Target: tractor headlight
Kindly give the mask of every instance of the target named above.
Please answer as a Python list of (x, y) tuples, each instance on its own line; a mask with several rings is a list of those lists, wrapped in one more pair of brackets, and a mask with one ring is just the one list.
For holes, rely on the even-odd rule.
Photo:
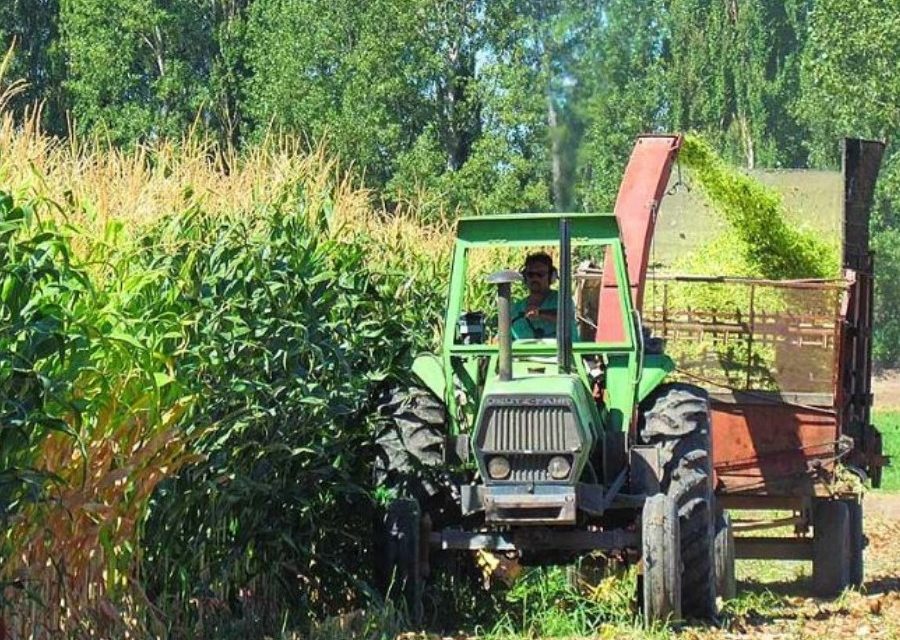
[(555, 480), (563, 480), (567, 479), (571, 471), (571, 465), (568, 459), (563, 456), (558, 455), (551, 458), (548, 465), (548, 472), (551, 478)]
[(511, 469), (509, 460), (503, 456), (494, 456), (489, 461), (487, 467), (489, 476), (495, 480), (505, 479), (509, 476)]

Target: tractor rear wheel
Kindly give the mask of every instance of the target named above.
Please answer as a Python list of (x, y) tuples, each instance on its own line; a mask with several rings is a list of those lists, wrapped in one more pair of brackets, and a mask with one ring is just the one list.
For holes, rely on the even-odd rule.
[(408, 389), (396, 388), (386, 393), (378, 407), (379, 413), (383, 418), (383, 426), (376, 438), (376, 456), (374, 468), (374, 479), (376, 486), (389, 486), (411, 495), (421, 500), (437, 493), (435, 472), (443, 463), (447, 419), (446, 410), (442, 402), (427, 390), (415, 387)]
[(452, 481), (445, 464), (445, 448), (447, 444), (448, 419), (444, 403), (427, 390), (416, 386), (408, 389), (394, 389), (387, 393), (379, 407), (383, 426), (375, 441), (374, 485), (386, 488), (398, 496), (416, 498), (423, 512), (428, 514), (436, 528), (458, 523), (461, 518), (459, 498), (454, 487), (458, 480)]
[(681, 579), (679, 520), (677, 505), (669, 495), (657, 494), (646, 500), (643, 507), (641, 520), (642, 534), (642, 598), (644, 619), (647, 623), (680, 619), (682, 612), (682, 600), (683, 596)]
[(644, 443), (656, 445), (659, 449), (663, 475), (659, 478), (661, 491), (673, 499), (678, 508), (680, 527), (680, 548), (682, 609), (685, 616), (709, 620), (716, 616), (715, 501), (712, 479), (709, 402), (707, 391), (695, 386), (675, 383), (660, 386), (641, 404), (640, 435)]
[(444, 449), (446, 440), (447, 416), (443, 403), (427, 390), (415, 387), (408, 389), (393, 389), (385, 393), (379, 406), (382, 426), (375, 439), (375, 455), (373, 478), (375, 487), (386, 491), (391, 501), (376, 515), (374, 549), (376, 587), (386, 598), (397, 599), (402, 597), (411, 620), (417, 623), (422, 619), (423, 590), (430, 571), (428, 534), (432, 525), (445, 526), (459, 518), (459, 506), (449, 493), (444, 476)]

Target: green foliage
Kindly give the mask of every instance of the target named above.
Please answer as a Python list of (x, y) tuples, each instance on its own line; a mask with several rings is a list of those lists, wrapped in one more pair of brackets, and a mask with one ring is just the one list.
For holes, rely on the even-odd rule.
[(885, 468), (882, 480), (882, 491), (900, 491), (900, 466), (897, 462), (900, 458), (900, 412), (894, 411), (876, 411), (873, 416), (873, 422), (880, 431), (883, 439), (884, 454), (893, 458), (892, 465)]
[(67, 131), (65, 110), (67, 106), (63, 88), (65, 76), (65, 60), (59, 44), (59, 0), (18, 0), (0, 4), (0, 46), (4, 51), (15, 40), (16, 45), (15, 58), (7, 76), (12, 79), (27, 79), (28, 84), (22, 94), (14, 98), (11, 107), (20, 117), (38, 101), (43, 102), (42, 125), (52, 134), (65, 135)]
[(670, 3), (666, 13), (671, 55), (666, 94), (671, 104), (671, 125), (678, 130), (698, 130), (709, 136), (730, 160), (751, 168), (758, 166), (794, 166), (806, 159), (802, 145), (806, 133), (790, 108), (797, 98), (799, 82), (799, 57), (802, 50), (806, 16), (812, 4), (811, 0), (753, 3), (716, 3), (705, 0), (677, 0)]
[(37, 469), (39, 445), (48, 432), (55, 430), (75, 435), (64, 417), (79, 408), (72, 405), (72, 393), (78, 369), (86, 363), (79, 360), (86, 355), (85, 350), (73, 349), (67, 336), (80, 332), (70, 306), (92, 296), (84, 274), (70, 265), (70, 250), (65, 238), (57, 233), (35, 229), (34, 210), (27, 206), (16, 206), (8, 194), (0, 192), (0, 335), (0, 436), (0, 510), (4, 523), (21, 508), (23, 501), (34, 502), (43, 497), (44, 475)]
[(178, 135), (195, 125), (230, 143), (256, 142), (273, 127), (314, 143), (323, 138), (393, 205), (422, 197), (431, 218), (442, 212), (610, 208), (634, 134), (663, 129), (702, 130), (728, 158), (752, 166), (795, 166), (806, 161), (807, 122), (798, 123), (799, 71), (811, 0), (733, 5), (696, 0), (585, 3), (579, 0), (549, 2), (382, 0), (368, 3), (264, 0), (165, 3), (154, 0), (76, 0), (58, 7), (55, 0), (33, 0), (12, 5), (0, 36), (16, 34), (28, 45), (15, 69), (35, 84), (27, 97), (48, 98), (54, 130), (64, 131), (64, 109), (71, 109), (80, 133), (101, 129), (113, 142), (126, 143)]
[(79, 133), (86, 134), (99, 130), (115, 143), (126, 144), (168, 137), (177, 139), (197, 122), (214, 124), (221, 137), (232, 140), (237, 126), (234, 73), (240, 69), (240, 46), (233, 41), (240, 19), (239, 3), (208, 3), (197, 0), (175, 3), (161, 3), (154, 0), (115, 0), (107, 3), (94, 0), (74, 0), (62, 4), (60, 15), (61, 46), (67, 61), (65, 88)]
[(306, 212), (309, 201), (302, 196), (296, 209), (280, 203), (225, 224), (192, 211), (172, 219), (142, 241), (147, 247), (171, 246), (170, 250), (147, 252), (143, 268), (167, 274), (148, 309), (178, 317), (184, 330), (173, 372), (199, 399), (184, 428), (198, 435), (196, 450), (203, 458), (157, 492), (146, 527), (147, 543), (145, 574), (152, 592), (172, 602), (175, 616), (189, 609), (189, 601), (209, 593), (267, 625), (276, 625), (285, 603), (301, 619), (335, 610), (361, 597), (359, 586), (366, 577), (366, 556), (371, 500), (366, 491), (369, 480), (367, 444), (373, 429), (373, 397), (386, 378), (408, 368), (411, 345), (429, 340), (429, 316), (413, 310), (440, 309), (431, 291), (399, 287), (406, 274), (373, 271), (368, 263), (371, 247), (364, 237), (342, 238), (342, 229), (328, 229), (328, 209)]
[(462, 215), (539, 211), (550, 209), (549, 185), (525, 156), (510, 147), (501, 136), (484, 137), (473, 145), (473, 154), (459, 171), (446, 171), (437, 168), (443, 161), (443, 153), (434, 145), (429, 143), (427, 132), (420, 139), (411, 152), (400, 156), (400, 169), (386, 186), (397, 200), (412, 199), (420, 210), (422, 220), (428, 222)]
[(585, 127), (579, 109), (586, 96), (581, 89), (587, 72), (597, 73), (588, 43), (600, 37), (599, 11), (579, 2), (563, 1), (559, 2), (489, 2), (478, 12), (481, 3), (471, 3), (470, 36), (461, 38), (466, 54), (474, 62), (466, 74), (466, 101), (461, 108), (468, 115), (465, 154), (448, 153), (459, 145), (447, 145), (448, 131), (460, 131), (448, 128), (443, 119), (426, 126), (411, 148), (399, 156), (398, 169), (386, 186), (392, 198), (402, 201), (415, 195), (423, 202), (426, 217), (433, 217), (437, 212), (488, 213), (577, 208), (578, 151)]
[(578, 90), (581, 98), (580, 114), (588, 129), (578, 151), (580, 178), (577, 187), (586, 210), (611, 211), (625, 165), (637, 134), (655, 130), (659, 122), (659, 105), (665, 101), (666, 85), (664, 62), (659, 54), (664, 6), (657, 0), (643, 1), (615, 0), (605, 6), (607, 21), (603, 36), (590, 39), (586, 43), (592, 54), (585, 56), (585, 68), (578, 68), (583, 84)]
[(671, 631), (667, 625), (654, 625), (645, 628), (635, 616), (632, 608), (636, 591), (636, 571), (633, 569), (622, 575), (610, 575), (596, 585), (584, 585), (583, 590), (570, 584), (566, 568), (554, 567), (546, 569), (528, 569), (506, 592), (499, 617), (482, 635), (493, 638), (592, 637), (640, 638), (649, 639), (670, 637)]
[(900, 75), (896, 71), (894, 62), (900, 55), (900, 15), (892, 4), (876, 0), (819, 0), (809, 18), (809, 33), (803, 53), (802, 70), (802, 91), (799, 111), (810, 128), (809, 146), (815, 163), (833, 165), (838, 161), (835, 141), (845, 135), (873, 138), (894, 137), (900, 128), (900, 113), (895, 106), (900, 92)]
[(252, 74), (246, 87), (245, 111), (259, 135), (265, 135), (270, 125), (316, 140), (327, 135), (334, 149), (349, 162), (357, 164), (372, 184), (382, 184), (393, 173), (398, 153), (411, 145), (426, 121), (436, 116), (423, 91), (434, 75), (435, 55), (426, 49), (428, 41), (417, 36), (417, 27), (423, 26), (417, 10), (425, 11), (424, 4), (415, 0), (396, 2), (382, 0), (366, 3), (308, 0), (291, 4), (274, 0), (259, 0), (251, 5), (248, 16), (246, 60)]
[[(42, 467), (45, 462), (37, 457), (48, 434), (61, 433), (80, 441), (90, 438), (101, 411), (109, 412), (108, 401), (116, 393), (123, 412), (147, 411), (150, 421), (162, 406), (175, 404), (182, 396), (170, 384), (160, 337), (173, 330), (171, 317), (133, 314), (128, 304), (135, 296), (148, 295), (155, 284), (152, 272), (140, 275), (118, 272), (116, 277), (96, 284), (86, 266), (78, 263), (71, 246), (76, 231), (40, 221), (37, 213), (46, 203), (14, 204), (10, 196), (0, 192), (0, 387), (0, 467), (3, 473), (0, 491), (0, 512), (5, 518), (42, 495)], [(102, 264), (113, 253), (99, 242), (90, 260)], [(141, 398), (142, 408), (128, 404)]]
[[(130, 303), (136, 298), (151, 296), (156, 284), (154, 272), (132, 272), (119, 263), (108, 239), (93, 239), (84, 264), (72, 248), (80, 232), (48, 222), (48, 203), (40, 200), (16, 206), (7, 194), (0, 194), (0, 425), (0, 518), (4, 524), (0, 544), (0, 581), (27, 586), (26, 591), (6, 591), (2, 602), (8, 630), (43, 628), (61, 634), (76, 628), (95, 633), (104, 628), (95, 616), (99, 610), (132, 601), (137, 587), (131, 579), (141, 552), (138, 525), (146, 512), (148, 496), (159, 479), (176, 472), (183, 460), (183, 443), (169, 431), (175, 418), (189, 401), (167, 370), (166, 337), (179, 329), (172, 316), (143, 314)], [(117, 517), (105, 517), (113, 509)]]
[[(7, 523), (31, 504), (45, 517), (18, 522), (59, 524), (60, 508), (44, 501), (49, 477), (65, 495), (79, 488), (47, 462), (50, 432), (62, 431), (86, 450), (85, 471), (96, 468), (95, 448), (137, 437), (135, 446), (104, 462), (103, 473), (117, 474), (145, 443), (180, 441), (170, 433), (153, 437), (163, 411), (195, 398), (180, 427), (193, 444), (193, 463), (171, 478), (188, 459), (163, 455), (141, 462), (117, 507), (134, 528), (150, 510), (149, 520), (115, 554), (116, 564), (90, 572), (116, 593), (122, 576), (136, 575), (135, 562), (142, 557), (141, 583), (177, 634), (193, 627), (209, 634), (236, 617), (257, 621), (258, 629), (274, 630), (284, 623), (284, 611), (300, 623), (363, 599), (370, 509), (368, 451), (376, 396), (388, 379), (408, 370), (411, 350), (429, 345), (444, 293), (429, 270), (410, 274), (408, 256), (387, 255), (358, 230), (335, 226), (330, 192), (299, 191), (246, 215), (223, 222), (193, 209), (166, 218), (131, 245), (112, 228), (108, 239), (88, 243), (93, 269), (75, 267), (67, 236), (36, 224), (32, 208), (15, 206), (6, 195), (0, 202), (2, 238), (0, 376), (3, 404), (3, 469), (0, 498)], [(26, 557), (37, 548), (18, 528), (3, 541), (2, 558)], [(37, 565), (51, 567), (61, 558), (52, 554)], [(83, 500), (112, 508), (92, 494)], [(108, 537), (121, 528), (112, 517)], [(64, 529), (59, 529), (59, 545), (65, 549)], [(65, 579), (85, 580), (81, 573)]]
[(726, 625), (740, 624), (759, 616), (770, 615), (781, 610), (785, 604), (784, 599), (766, 589), (755, 591), (747, 589), (738, 593), (737, 597), (725, 602), (720, 616)]
[(900, 300), (900, 230), (892, 229), (882, 231), (874, 235), (872, 242), (875, 253), (875, 267), (876, 271), (875, 288), (875, 305), (873, 322), (876, 329), (873, 342), (873, 356), (876, 362), (890, 366), (900, 362), (900, 320), (897, 316), (896, 300)]

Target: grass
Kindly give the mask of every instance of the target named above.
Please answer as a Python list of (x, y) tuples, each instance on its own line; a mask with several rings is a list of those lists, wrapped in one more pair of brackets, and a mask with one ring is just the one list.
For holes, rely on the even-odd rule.
[(570, 583), (566, 567), (529, 568), (510, 586), (495, 585), (488, 593), (473, 584), (440, 589), (437, 600), (426, 606), (426, 625), (423, 633), (414, 635), (404, 615), (388, 604), (332, 618), (312, 628), (311, 640), (387, 639), (400, 636), (428, 638), (447, 637), (497, 640), (553, 637), (648, 640), (664, 640), (678, 633), (678, 628), (665, 624), (645, 625), (635, 611), (636, 572), (633, 568), (627, 572), (608, 575), (595, 584), (576, 587)]
[(884, 454), (893, 457), (892, 465), (885, 468), (883, 474), (881, 491), (900, 491), (900, 410), (884, 410), (874, 412), (873, 422), (880, 431), (883, 439)]

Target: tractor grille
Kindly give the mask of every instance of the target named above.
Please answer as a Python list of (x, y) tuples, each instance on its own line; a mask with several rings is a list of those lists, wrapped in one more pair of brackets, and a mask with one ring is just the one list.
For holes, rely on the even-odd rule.
[[(510, 476), (500, 482), (525, 483), (551, 481), (548, 470), (549, 461), (554, 455), (575, 453), (581, 449), (583, 444), (573, 408), (568, 398), (560, 397), (544, 397), (498, 396), (487, 399), (481, 423), (476, 438), (479, 457), (501, 454), (510, 461)], [(574, 460), (570, 454), (568, 460)]]
[(488, 405), (485, 410), (482, 430), (479, 436), (479, 447), (486, 452), (534, 453), (543, 452), (571, 452), (580, 448), (580, 438), (573, 413), (567, 405), (544, 406), (540, 405)]

